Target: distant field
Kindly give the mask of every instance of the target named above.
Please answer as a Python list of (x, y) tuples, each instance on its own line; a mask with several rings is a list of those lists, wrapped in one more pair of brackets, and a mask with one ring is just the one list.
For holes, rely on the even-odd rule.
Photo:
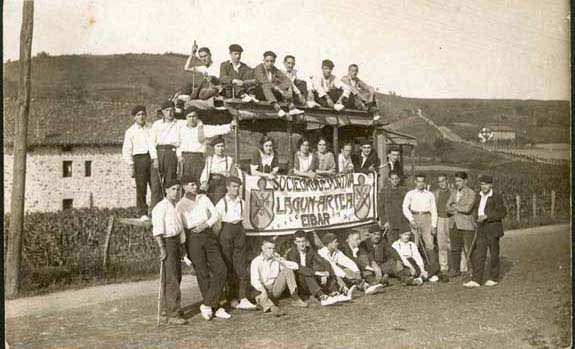
[(518, 149), (513, 151), (516, 153), (523, 154), (523, 155), (540, 157), (548, 159), (563, 160), (569, 160), (571, 155), (570, 149)]

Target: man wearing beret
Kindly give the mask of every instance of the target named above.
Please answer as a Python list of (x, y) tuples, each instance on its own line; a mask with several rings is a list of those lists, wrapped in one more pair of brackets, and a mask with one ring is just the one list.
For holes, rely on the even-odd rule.
[(180, 186), (178, 180), (168, 180), (165, 184), (165, 198), (161, 201), (153, 208), (152, 213), (153, 235), (158, 245), (160, 253), (160, 259), (164, 269), (163, 292), (165, 311), (168, 319), (168, 323), (177, 324), (185, 324), (188, 322), (181, 317), (181, 301), (180, 284), (182, 276), (181, 265), (181, 254), (182, 244), (185, 244), (186, 240), (183, 223), (176, 210), (176, 203)]
[(235, 126), (235, 120), (228, 124), (220, 125), (204, 125), (198, 117), (197, 109), (193, 107), (189, 107), (184, 112), (187, 122), (178, 129), (178, 142), (179, 146), (176, 150), (178, 160), (182, 169), (182, 176), (190, 176), (199, 180), (205, 163), (205, 159), (204, 155), (206, 150), (206, 145), (207, 139), (212, 137), (226, 134), (232, 131)]
[(254, 70), (241, 61), (241, 57), (243, 50), (241, 46), (237, 44), (233, 44), (229, 46), (230, 60), (222, 63), (220, 67), (220, 81), (224, 88), (224, 94), (226, 98), (242, 98), (243, 102), (257, 101), (254, 95), (254, 90), (257, 84), (257, 83), (254, 77)]
[(252, 310), (256, 309), (256, 305), (252, 304), (248, 299), (249, 277), (247, 267), (247, 257), (246, 236), (244, 231), (243, 222), (245, 203), (243, 199), (239, 196), (239, 192), (242, 181), (236, 176), (230, 176), (226, 178), (226, 194), (215, 206), (221, 226), (221, 230), (218, 237), (221, 249), (222, 255), (227, 267), (227, 299), (231, 306), (238, 309), (248, 310)]
[(275, 67), (276, 54), (272, 51), (266, 51), (264, 54), (264, 62), (256, 66), (254, 73), (258, 86), (256, 89), (256, 97), (271, 103), (278, 116), (283, 117), (286, 115), (285, 111), (281, 108), (278, 102), (284, 102), (288, 103), (289, 113), (291, 115), (296, 115), (304, 113), (293, 105), (293, 90), (291, 81), (284, 73)]
[(220, 298), (222, 294), (226, 279), (227, 270), (221, 254), (216, 235), (212, 229), (218, 220), (217, 211), (208, 197), (202, 194), (198, 194), (198, 180), (191, 177), (183, 177), (182, 181), (185, 194), (176, 205), (176, 210), (181, 219), (186, 236), (186, 252), (193, 265), (203, 300), (200, 309), (201, 314), (204, 319), (209, 320), (214, 316), (223, 319), (228, 319), (232, 317), (219, 304)]
[(131, 172), (131, 176), (135, 178), (136, 186), (136, 201), (141, 221), (149, 221), (148, 213), (148, 207), (146, 201), (146, 193), (149, 185), (152, 194), (151, 203), (151, 209), (161, 200), (162, 194), (160, 191), (158, 171), (158, 159), (151, 127), (146, 124), (146, 108), (142, 105), (136, 105), (131, 112), (134, 119), (134, 124), (126, 131), (123, 143), (122, 152), (123, 157), (130, 167)]
[(347, 103), (347, 100), (351, 91), (349, 87), (341, 82), (332, 72), (334, 67), (334, 63), (331, 60), (327, 59), (322, 61), (322, 73), (319, 75), (311, 78), (310, 90), (308, 96), (308, 107), (315, 107), (320, 106), (338, 111), (344, 109), (344, 104)]
[(177, 179), (177, 174), (178, 160), (176, 151), (179, 145), (179, 140), (178, 136), (180, 127), (185, 123), (183, 120), (175, 120), (175, 105), (173, 101), (164, 101), (161, 106), (162, 119), (155, 121), (152, 128), (154, 134), (159, 163), (159, 171), (164, 183), (169, 180), (173, 180)]
[[(504, 234), (502, 221), (506, 215), (507, 211), (501, 194), (493, 191), (493, 177), (489, 175), (484, 175), (479, 178), (480, 186), (479, 198), (475, 202), (473, 213), (476, 217), (477, 221), (477, 228), (475, 246), (472, 251), (471, 255), (473, 272), (472, 275), (472, 280), (464, 284), (465, 287), (477, 287), (481, 285), (485, 275), (486, 281), (484, 285), (490, 287), (498, 285), (500, 274), (500, 248), (499, 243), (500, 239)], [(484, 272), (487, 250), (489, 250), (490, 262), (486, 272)]]
[[(463, 171), (455, 173), (455, 190), (452, 191), (447, 202), (447, 214), (449, 217), (449, 225), (450, 235), (449, 233), (450, 249), (449, 267), (452, 276), (456, 276), (460, 275), (461, 254), (464, 253), (467, 262), (471, 252), (476, 225), (473, 215), (473, 208), (476, 198), (475, 192), (467, 186), (467, 174)], [(467, 272), (471, 272), (469, 266)]]

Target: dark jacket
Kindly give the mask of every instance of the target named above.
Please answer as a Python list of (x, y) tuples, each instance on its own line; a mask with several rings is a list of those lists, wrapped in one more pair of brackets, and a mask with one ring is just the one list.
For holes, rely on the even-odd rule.
[(369, 173), (369, 168), (372, 164), (377, 172), (378, 168), (381, 162), (376, 152), (372, 149), (365, 162), (362, 167), (362, 158), (361, 154), (354, 154), (352, 157), (352, 161), (354, 165), (354, 171), (362, 173)]
[(271, 69), (272, 77), (272, 81), (268, 80), (266, 71), (265, 66), (262, 62), (254, 68), (254, 76), (257, 82), (263, 87), (268, 85), (272, 85), (279, 86), (285, 88), (290, 88), (292, 84), (291, 80), (281, 71), (274, 66)]
[(397, 261), (401, 261), (400, 257), (396, 250), (392, 248), (390, 244), (388, 244), (386, 239), (383, 236), (381, 240), (378, 244), (374, 244), (369, 238), (361, 242), (359, 246), (361, 251), (366, 251), (368, 254), (368, 258), (370, 265), (373, 260), (379, 265), (381, 265), (389, 260), (390, 258)]
[(220, 82), (224, 85), (231, 85), (233, 79), (239, 79), (237, 80), (247, 81), (251, 80), (255, 82), (254, 72), (253, 68), (249, 67), (245, 63), (241, 62), (239, 67), (238, 72), (235, 71), (231, 62), (232, 61), (226, 61), (220, 64)]
[(402, 207), (403, 201), (408, 189), (405, 187), (401, 186), (394, 188), (390, 186), (383, 190), (383, 195), (380, 195), (378, 202), (381, 208), (379, 213), (382, 218), (382, 222), (389, 222), (391, 230), (396, 229), (400, 232), (410, 231), (411, 229), (409, 222), (403, 214)]
[[(484, 212), (487, 217), (485, 221), (477, 224), (478, 233), (488, 234), (495, 237), (502, 237), (504, 234), (502, 219), (506, 216), (507, 211), (503, 199), (502, 195), (493, 191), (493, 195), (487, 199)], [(481, 194), (477, 194), (474, 206), (473, 213), (476, 219), (478, 216), (478, 211), (481, 198)]]
[(320, 256), (315, 250), (309, 247), (306, 248), (306, 267), (301, 264), (299, 251), (294, 246), (287, 251), (286, 256), (286, 260), (297, 263), (299, 265), (299, 269), (294, 272), (306, 276), (315, 276), (315, 271), (329, 271), (332, 276), (334, 273), (329, 262), (325, 259)]
[(347, 242), (346, 242), (339, 247), (339, 248), (345, 255), (356, 263), (360, 270), (365, 270), (367, 266), (371, 264), (369, 257), (369, 252), (364, 249), (360, 245), (357, 253), (357, 257), (353, 257), (353, 253), (351, 248)]

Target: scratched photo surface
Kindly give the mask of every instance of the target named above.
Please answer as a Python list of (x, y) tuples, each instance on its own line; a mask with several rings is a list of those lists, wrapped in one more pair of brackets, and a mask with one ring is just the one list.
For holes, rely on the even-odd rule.
[[(302, 347), (306, 348), (435, 347), (569, 347), (572, 341), (571, 212), (571, 15), (569, 1), (501, 0), (349, 0), (155, 0), (10, 0), (3, 3), (3, 100), (5, 345), (13, 348), (124, 347)], [(307, 240), (298, 247), (300, 229)], [(243, 66), (234, 63), (239, 50)]]

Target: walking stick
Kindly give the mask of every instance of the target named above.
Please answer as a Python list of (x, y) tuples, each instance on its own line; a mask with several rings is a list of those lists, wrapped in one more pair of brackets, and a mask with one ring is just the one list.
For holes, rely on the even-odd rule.
[(164, 261), (162, 260), (160, 264), (160, 276), (159, 287), (157, 303), (157, 327), (159, 327), (161, 322), (162, 301), (164, 300), (164, 283), (163, 281), (164, 277), (163, 273), (164, 267)]
[(417, 229), (418, 234), (417, 235), (419, 245), (422, 246), (423, 253), (427, 264), (428, 266), (430, 263), (430, 261), (427, 253), (425, 244), (422, 238), (421, 231), (421, 227), (418, 225), (416, 229)]

